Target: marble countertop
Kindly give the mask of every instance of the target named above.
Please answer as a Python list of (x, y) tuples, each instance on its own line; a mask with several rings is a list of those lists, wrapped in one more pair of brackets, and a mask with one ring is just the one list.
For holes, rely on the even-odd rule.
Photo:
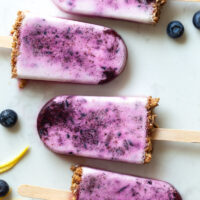
[[(158, 25), (154, 26), (134, 23), (110, 20), (90, 18), (81, 18), (70, 16), (58, 10), (50, 0), (22, 0), (18, 1), (12, 0), (1, 0), (0, 13), (0, 35), (8, 35), (16, 16), (17, 10), (28, 10), (42, 12), (50, 15), (69, 18), (79, 20), (111, 27), (119, 32), (124, 39), (128, 47), (129, 53), (128, 64), (122, 75), (113, 81), (105, 85), (99, 86), (91, 86), (38, 82), (29, 82), (28, 86), (22, 90), (18, 90), (16, 79), (11, 79), (10, 54), (10, 50), (0, 48), (0, 89), (1, 93), (0, 98), (0, 110), (8, 108), (16, 110), (19, 116), (19, 122), (16, 127), (9, 130), (0, 126), (0, 163), (4, 163), (15, 156), (27, 145), (31, 145), (31, 150), (21, 162), (9, 172), (0, 175), (0, 179), (4, 179), (9, 183), (12, 188), (12, 199), (16, 198), (25, 199), (17, 195), (17, 187), (22, 184), (28, 184), (61, 189), (69, 189), (71, 182), (71, 174), (70, 167), (73, 163), (87, 165), (113, 171), (164, 180), (169, 182), (175, 186), (181, 194), (184, 200), (195, 200), (200, 199), (200, 144), (192, 144), (161, 142), (154, 142), (154, 149), (152, 162), (144, 166), (74, 157), (61, 157), (51, 152), (44, 147), (37, 134), (36, 127), (36, 118), (39, 111), (43, 104), (51, 98), (57, 95), (68, 94), (80, 95), (119, 96), (150, 95), (161, 98), (160, 105), (156, 110), (158, 117), (158, 123), (160, 127), (166, 128), (200, 130), (200, 62), (199, 58), (200, 46), (200, 31), (194, 28), (192, 21), (193, 14), (200, 9), (200, 3), (189, 3), (177, 2), (170, 0), (162, 11), (161, 19)], [(183, 37), (176, 41), (169, 38), (166, 34), (166, 26), (170, 20), (181, 20), (185, 27), (185, 33)]]

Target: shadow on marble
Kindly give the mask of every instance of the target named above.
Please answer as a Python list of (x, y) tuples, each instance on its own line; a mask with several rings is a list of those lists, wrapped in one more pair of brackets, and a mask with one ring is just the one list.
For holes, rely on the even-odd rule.
[(182, 37), (175, 39), (175, 41), (176, 43), (181, 45), (185, 43), (187, 40), (187, 35), (185, 32)]
[(124, 173), (137, 176), (140, 177), (154, 178), (156, 177), (157, 179), (159, 172), (158, 173), (159, 168), (159, 160), (156, 161), (156, 160), (150, 164), (140, 165), (128, 163), (121, 162), (115, 161), (110, 161), (97, 159), (80, 157), (72, 156), (69, 155), (67, 156), (56, 154), (58, 156), (67, 163), (71, 163), (71, 165), (79, 165), (91, 167), (114, 172), (124, 174)]
[(155, 107), (155, 113), (157, 117), (156, 118), (156, 124), (157, 124), (159, 128), (163, 128), (166, 123), (167, 120), (170, 119), (169, 115), (168, 110), (164, 110), (166, 109), (162, 106), (162, 103), (159, 103), (159, 105), (156, 109)]
[(4, 59), (9, 61), (7, 62), (10, 62), (11, 56), (11, 49), (5, 48), (0, 48), (0, 59)]
[[(194, 156), (198, 157), (200, 153), (200, 148), (199, 143), (191, 143), (173, 142), (161, 141), (158, 141), (154, 142), (154, 144), (156, 147), (154, 153), (155, 154), (163, 154), (163, 155), (168, 153), (168, 151), (170, 151), (174, 152), (174, 155), (181, 155), (191, 157), (189, 156)], [(159, 149), (159, 153), (158, 151), (157, 149)]]
[(186, 156), (190, 157), (191, 155), (198, 156), (199, 156), (200, 150), (199, 146), (197, 145), (192, 146), (187, 144), (181, 143), (158, 142), (154, 142), (153, 147), (154, 145), (153, 158), (151, 162), (151, 163), (143, 165), (139, 165), (120, 162), (112, 161), (108, 161), (96, 159), (80, 157), (72, 156), (69, 155), (67, 156), (56, 154), (54, 154), (58, 156), (67, 163), (71, 163), (71, 165), (80, 165), (92, 167), (115, 172), (120, 173), (124, 173), (140, 177), (143, 177), (157, 179), (161, 179), (158, 177), (162, 176), (163, 172), (163, 165), (168, 166), (163, 162), (164, 158), (170, 153), (167, 151), (172, 151), (175, 153), (172, 155), (182, 155), (185, 159), (185, 155)]
[(6, 196), (5, 200), (13, 200), (13, 197), (12, 192), (11, 190), (7, 196)]
[(15, 133), (15, 134), (20, 132), (21, 126), (19, 118), (15, 126), (11, 128), (4, 128), (8, 130), (7, 131), (11, 133)]

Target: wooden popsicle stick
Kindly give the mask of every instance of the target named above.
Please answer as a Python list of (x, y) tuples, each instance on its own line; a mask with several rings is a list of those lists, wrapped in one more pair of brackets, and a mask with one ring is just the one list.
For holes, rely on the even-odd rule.
[(196, 131), (182, 130), (168, 129), (156, 128), (153, 133), (152, 138), (153, 140), (170, 141), (178, 142), (195, 143), (200, 143), (200, 131)]
[(21, 196), (31, 198), (46, 200), (70, 200), (72, 199), (72, 195), (71, 192), (62, 190), (51, 189), (39, 187), (38, 186), (22, 185), (18, 188), (18, 192)]
[(0, 47), (7, 48), (12, 48), (12, 37), (10, 36), (0, 36)]

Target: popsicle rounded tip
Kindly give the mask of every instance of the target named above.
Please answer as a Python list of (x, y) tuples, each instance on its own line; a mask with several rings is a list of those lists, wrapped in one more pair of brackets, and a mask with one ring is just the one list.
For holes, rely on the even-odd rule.
[(178, 191), (176, 191), (173, 193), (173, 197), (174, 199), (172, 200), (182, 200), (182, 198)]
[[(104, 84), (109, 82), (113, 80), (119, 76), (124, 70), (126, 66), (127, 63), (128, 53), (127, 47), (123, 39), (115, 30), (108, 28), (108, 29), (104, 31), (104, 34), (112, 36), (119, 39), (119, 41), (121, 41), (123, 48), (123, 54), (121, 56), (121, 60), (123, 61), (120, 68), (119, 69), (118, 71), (117, 68), (113, 68), (109, 67), (105, 69), (103, 69), (103, 75), (105, 78), (99, 81), (99, 84)], [(107, 51), (113, 51), (112, 47)]]
[(182, 200), (182, 198), (180, 194), (174, 186), (167, 182), (165, 182), (168, 188), (167, 195), (168, 193), (168, 198), (170, 198), (166, 200)]

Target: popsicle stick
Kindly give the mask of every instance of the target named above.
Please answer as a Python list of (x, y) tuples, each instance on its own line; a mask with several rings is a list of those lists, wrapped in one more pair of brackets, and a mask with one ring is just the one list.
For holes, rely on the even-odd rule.
[(168, 129), (156, 128), (154, 132), (152, 138), (153, 140), (170, 141), (178, 142), (195, 143), (200, 143), (200, 131), (196, 131), (182, 130)]
[(10, 36), (0, 36), (0, 47), (7, 48), (12, 48), (12, 37)]
[(51, 189), (34, 186), (26, 185), (22, 185), (18, 188), (18, 192), (21, 196), (31, 198), (46, 200), (71, 200), (72, 198), (72, 196), (71, 192), (66, 191), (62, 190)]

